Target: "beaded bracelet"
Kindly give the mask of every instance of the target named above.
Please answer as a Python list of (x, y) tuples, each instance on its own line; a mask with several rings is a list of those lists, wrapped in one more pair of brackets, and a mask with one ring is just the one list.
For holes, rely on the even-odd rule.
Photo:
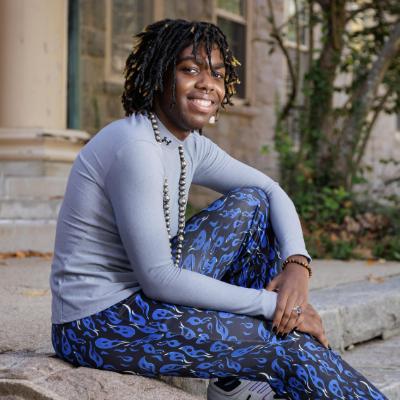
[(296, 259), (293, 259), (289, 258), (285, 260), (282, 265), (282, 271), (286, 266), (287, 264), (291, 263), (295, 263), (302, 266), (303, 267), (307, 269), (309, 273), (309, 277), (313, 276), (312, 275), (312, 271), (311, 268), (306, 262), (300, 261)]

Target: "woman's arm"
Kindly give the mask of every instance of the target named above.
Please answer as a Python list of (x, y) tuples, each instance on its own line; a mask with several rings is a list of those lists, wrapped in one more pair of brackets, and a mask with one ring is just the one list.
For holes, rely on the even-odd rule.
[[(234, 188), (253, 186), (261, 188), (267, 195), (270, 205), (270, 217), (272, 226), (279, 243), (281, 255), (284, 260), (290, 256), (305, 256), (310, 262), (311, 258), (305, 247), (300, 221), (293, 202), (277, 183), (261, 172), (233, 158), (206, 137), (199, 137), (200, 142), (197, 162), (198, 166), (194, 175), (193, 182), (210, 188), (224, 194)], [(278, 290), (277, 303), (273, 318), (273, 325), (279, 333), (287, 333), (298, 323), (296, 315), (293, 311), (294, 306), (306, 307), (308, 300), (308, 271), (296, 264), (289, 265), (284, 271), (273, 279), (267, 286), (268, 290)]]
[(106, 177), (105, 186), (106, 194), (111, 201), (120, 236), (136, 277), (145, 294), (151, 298), (161, 301), (190, 306), (256, 316), (261, 315), (268, 319), (272, 318), (276, 305), (276, 293), (268, 291), (241, 287), (217, 280), (193, 271), (177, 268), (173, 264), (163, 210), (163, 168), (158, 145), (144, 141), (137, 142), (131, 141), (119, 150)]
[(279, 184), (260, 171), (233, 158), (208, 138), (203, 136), (198, 139), (203, 143), (199, 147), (198, 158), (198, 166), (194, 174), (193, 183), (205, 186), (224, 194), (236, 187), (244, 187), (255, 186), (261, 188), (266, 194), (269, 200), (270, 206), (270, 215), (272, 226), (279, 243), (281, 255), (284, 260), (291, 255), (304, 255), (310, 262), (311, 258), (305, 247), (300, 221), (293, 202), (279, 185)]

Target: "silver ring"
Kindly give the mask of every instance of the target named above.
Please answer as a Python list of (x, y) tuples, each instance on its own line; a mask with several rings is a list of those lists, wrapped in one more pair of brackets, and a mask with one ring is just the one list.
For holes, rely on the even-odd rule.
[(298, 316), (302, 313), (302, 307), (300, 305), (296, 305), (298, 306), (295, 306), (292, 310), (296, 312)]

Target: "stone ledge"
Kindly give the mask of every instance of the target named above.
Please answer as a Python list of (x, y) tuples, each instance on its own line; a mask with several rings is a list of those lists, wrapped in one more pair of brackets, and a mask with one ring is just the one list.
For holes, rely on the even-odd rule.
[(53, 176), (31, 177), (13, 177), (9, 176), (4, 178), (4, 193), (3, 197), (6, 199), (40, 199), (63, 198), (68, 180), (68, 177)]
[(108, 400), (117, 398), (121, 400), (179, 400), (183, 399), (192, 400), (200, 400), (200, 397), (191, 395), (175, 387), (169, 385), (157, 379), (148, 378), (128, 373), (118, 373), (82, 367), (74, 367), (50, 354), (20, 353), (16, 354), (0, 354), (0, 397), (13, 395), (17, 399), (42, 400), (80, 400), (85, 399)]
[(376, 383), (377, 387), (382, 390), (385, 395), (391, 400), (400, 400), (400, 346), (400, 334), (387, 340), (373, 340), (361, 345), (355, 346), (352, 350), (344, 352), (343, 357), (346, 361), (371, 379), (371, 381)]
[(56, 220), (35, 220), (31, 219), (27, 220), (23, 219), (23, 220), (2, 219), (0, 222), (0, 251), (4, 251), (33, 250), (45, 252), (53, 251), (56, 229)]
[(87, 132), (67, 129), (66, 130), (42, 128), (0, 128), (0, 160), (17, 161), (15, 160), (26, 161), (32, 160), (47, 161), (73, 162), (82, 146), (89, 141), (91, 137)]
[(53, 198), (49, 199), (21, 199), (13, 200), (9, 199), (5, 200), (0, 200), (0, 219), (17, 220), (23, 219), (30, 220), (56, 220), (58, 216), (62, 202), (62, 198)]
[(395, 276), (376, 283), (366, 281), (344, 284), (337, 287), (310, 291), (310, 303), (314, 305), (320, 314), (323, 321), (326, 333), (333, 348), (343, 351), (347, 346), (379, 337), (400, 327), (400, 276)]

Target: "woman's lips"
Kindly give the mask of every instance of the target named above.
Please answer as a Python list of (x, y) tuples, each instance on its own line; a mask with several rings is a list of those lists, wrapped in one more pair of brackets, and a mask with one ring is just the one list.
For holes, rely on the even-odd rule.
[(215, 103), (211, 100), (192, 98), (190, 99), (189, 100), (189, 104), (196, 110), (200, 112), (206, 113), (210, 113), (214, 111), (215, 107)]

